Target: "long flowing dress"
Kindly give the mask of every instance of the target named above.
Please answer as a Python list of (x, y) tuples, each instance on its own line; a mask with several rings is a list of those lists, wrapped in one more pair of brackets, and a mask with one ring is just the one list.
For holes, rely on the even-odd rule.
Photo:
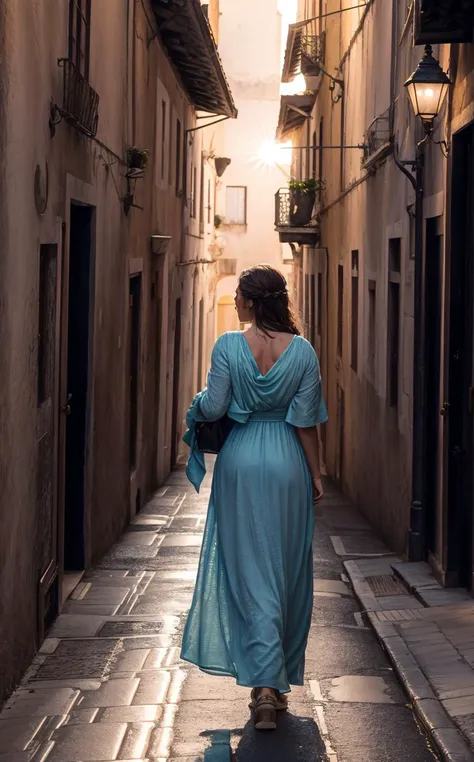
[(207, 388), (196, 397), (187, 417), (189, 432), (185, 440), (192, 446), (187, 474), (198, 489), (204, 473), (202, 456), (197, 453), (192, 431), (195, 421), (217, 420), (226, 413), (237, 422), (216, 459), (206, 525), (193, 601), (183, 636), (182, 657), (208, 673), (235, 677), (238, 685), (250, 687), (267, 686), (286, 694), (292, 685), (303, 685), (304, 659), (313, 603), (312, 541), (314, 524), (311, 475), (295, 427), (312, 427), (328, 419), (322, 395), (319, 363), (313, 348), (304, 338), (296, 336), (269, 371), (262, 376), (244, 334), (231, 331), (220, 337), (214, 347)]

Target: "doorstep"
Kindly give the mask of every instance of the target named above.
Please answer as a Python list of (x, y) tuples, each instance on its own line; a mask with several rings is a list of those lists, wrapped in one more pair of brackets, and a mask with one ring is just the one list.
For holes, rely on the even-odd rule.
[(355, 592), (405, 689), (416, 713), (429, 733), (443, 760), (451, 762), (474, 762), (474, 599), (463, 589), (446, 590), (439, 585), (427, 564), (407, 563), (395, 556), (379, 558), (345, 560), (344, 565)]

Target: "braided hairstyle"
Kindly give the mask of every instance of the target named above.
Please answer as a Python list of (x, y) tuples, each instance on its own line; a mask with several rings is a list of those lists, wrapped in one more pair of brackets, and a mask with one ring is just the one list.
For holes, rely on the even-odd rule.
[(245, 300), (252, 302), (253, 315), (257, 328), (261, 330), (268, 336), (270, 332), (300, 335), (298, 324), (290, 303), (286, 280), (280, 272), (269, 265), (261, 264), (252, 267), (242, 272), (239, 281), (239, 290)]

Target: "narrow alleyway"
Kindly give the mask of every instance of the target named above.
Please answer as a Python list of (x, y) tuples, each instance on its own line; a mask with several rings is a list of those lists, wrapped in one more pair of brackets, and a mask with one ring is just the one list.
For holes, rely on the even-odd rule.
[(232, 680), (207, 676), (179, 660), (179, 644), (186, 611), (190, 604), (210, 488), (209, 475), (199, 496), (192, 493), (183, 471), (177, 470), (98, 566), (84, 577), (59, 617), (20, 687), (0, 714), (0, 762), (57, 762), (129, 760), (137, 759), (223, 762), (230, 759), (230, 743), (237, 762), (323, 762), (399, 762), (401, 758), (414, 762), (428, 762), (435, 758), (376, 639), (365, 623), (343, 574), (343, 564), (334, 551), (329, 535), (360, 529), (363, 520), (331, 486), (319, 512), (315, 536), (315, 604), (307, 661), (307, 685), (292, 694), (290, 714), (280, 717), (279, 729), (273, 734), (256, 734), (247, 709), (248, 690), (236, 687)]

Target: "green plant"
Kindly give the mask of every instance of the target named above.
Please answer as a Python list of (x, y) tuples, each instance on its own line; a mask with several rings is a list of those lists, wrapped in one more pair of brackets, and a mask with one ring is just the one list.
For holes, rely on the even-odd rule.
[(215, 228), (219, 228), (222, 224), (223, 223), (223, 219), (220, 215), (216, 214), (214, 217), (214, 226)]
[(303, 194), (310, 194), (315, 193), (322, 188), (322, 183), (319, 179), (313, 178), (309, 179), (304, 181), (300, 181), (292, 180), (288, 183), (290, 191), (298, 191)]

